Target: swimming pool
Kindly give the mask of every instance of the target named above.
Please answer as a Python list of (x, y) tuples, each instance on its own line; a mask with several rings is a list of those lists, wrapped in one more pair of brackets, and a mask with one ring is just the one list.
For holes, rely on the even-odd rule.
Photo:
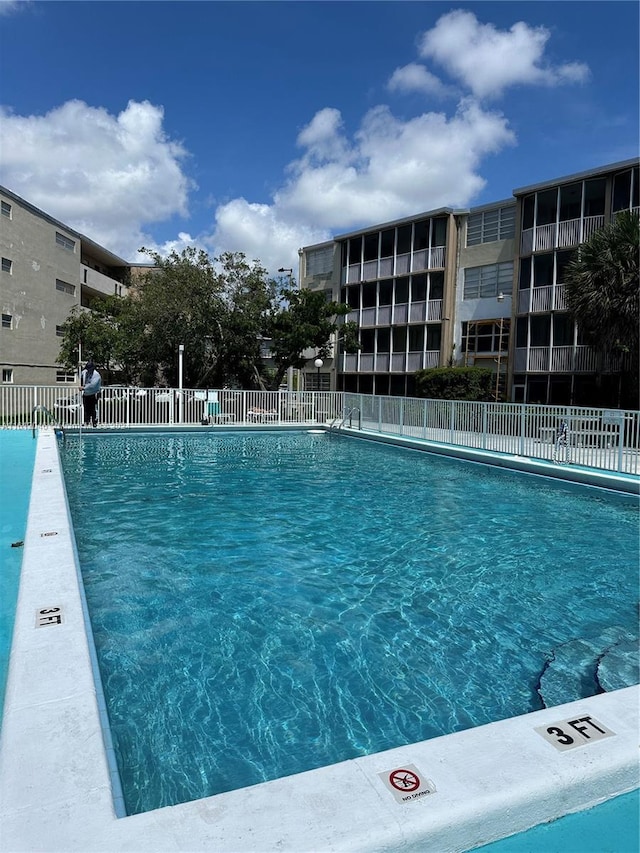
[(623, 639), (635, 631), (637, 556), (637, 502), (584, 488), (564, 487), (509, 472), (321, 434), (228, 434), (212, 436), (95, 436), (81, 443), (68, 438), (63, 454), (68, 493), (128, 813), (202, 797), (541, 708), (540, 682), (557, 650), (585, 637), (600, 645), (596, 655), (612, 644), (612, 625)]

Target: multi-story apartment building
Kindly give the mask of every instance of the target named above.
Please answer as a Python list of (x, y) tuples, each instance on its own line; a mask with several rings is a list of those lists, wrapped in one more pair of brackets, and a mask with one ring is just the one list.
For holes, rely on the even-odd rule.
[(1, 379), (3, 383), (51, 385), (77, 381), (77, 377), (62, 369), (56, 362), (59, 350), (62, 325), (75, 305), (90, 308), (94, 300), (110, 295), (125, 295), (130, 269), (125, 261), (106, 249), (45, 213), (5, 188), (0, 186), (0, 244), (2, 259), (0, 294), (2, 325), (0, 340), (0, 359)]
[[(496, 373), (495, 399), (562, 404), (616, 405), (618, 384), (614, 380), (621, 362), (600, 363), (565, 308), (563, 271), (580, 244), (622, 210), (638, 210), (638, 158), (514, 191), (514, 198), (466, 210), (441, 209), (336, 237), (333, 241), (300, 249), (300, 286), (323, 290), (352, 307), (348, 318), (359, 323), (361, 348), (356, 355), (337, 351), (324, 365), (324, 386), (366, 393), (412, 395), (415, 371), (425, 367), (473, 365), (489, 367)], [(307, 387), (317, 387), (312, 359), (305, 373)], [(597, 381), (597, 373), (603, 373), (613, 381)]]
[(446, 362), (453, 345), (454, 290), (452, 277), (455, 273), (458, 221), (457, 213), (448, 208), (338, 237), (335, 241), (303, 249), (301, 257), (301, 286), (324, 290), (334, 299), (348, 304), (351, 310), (345, 319), (357, 322), (360, 328), (360, 350), (354, 354), (340, 352), (335, 360), (337, 387), (342, 390), (397, 395), (412, 394), (415, 370)]
[(518, 223), (515, 274), (516, 287), (514, 304), (515, 334), (512, 344), (511, 374), (512, 400), (542, 403), (615, 406), (619, 401), (619, 384), (617, 380), (622, 365), (620, 357), (598, 361), (596, 352), (566, 310), (564, 274), (567, 265), (582, 242), (624, 210), (640, 211), (639, 160), (635, 159), (594, 170), (515, 190)]

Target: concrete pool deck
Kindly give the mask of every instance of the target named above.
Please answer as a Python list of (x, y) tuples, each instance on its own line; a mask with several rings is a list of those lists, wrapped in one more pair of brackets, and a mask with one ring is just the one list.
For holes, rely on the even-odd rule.
[[(95, 658), (87, 633), (74, 544), (54, 431), (39, 433), (0, 748), (0, 848), (4, 851), (228, 851), (363, 851), (402, 850), (465, 851), (568, 813), (585, 809), (638, 787), (638, 715), (640, 688), (632, 687), (242, 789), (129, 817), (122, 817), (122, 804), (101, 692), (93, 677)], [(389, 783), (394, 772), (398, 791)]]

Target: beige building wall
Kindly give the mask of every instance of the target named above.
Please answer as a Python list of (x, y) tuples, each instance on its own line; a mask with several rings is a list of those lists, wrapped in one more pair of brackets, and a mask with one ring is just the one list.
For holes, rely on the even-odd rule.
[(92, 298), (124, 292), (126, 263), (0, 186), (2, 213), (0, 220), (0, 247), (3, 261), (0, 276), (0, 302), (2, 313), (2, 326), (0, 330), (0, 379), (4, 384), (25, 385), (67, 385), (69, 380), (57, 363), (61, 339), (59, 331), (73, 307), (86, 303)]

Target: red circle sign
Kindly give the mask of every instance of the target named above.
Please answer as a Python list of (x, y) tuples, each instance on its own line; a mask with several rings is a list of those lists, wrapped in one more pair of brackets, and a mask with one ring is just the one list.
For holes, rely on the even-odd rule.
[(421, 784), (419, 777), (414, 772), (404, 769), (398, 769), (391, 772), (389, 776), (389, 783), (396, 789), (403, 792), (411, 792), (416, 790)]

